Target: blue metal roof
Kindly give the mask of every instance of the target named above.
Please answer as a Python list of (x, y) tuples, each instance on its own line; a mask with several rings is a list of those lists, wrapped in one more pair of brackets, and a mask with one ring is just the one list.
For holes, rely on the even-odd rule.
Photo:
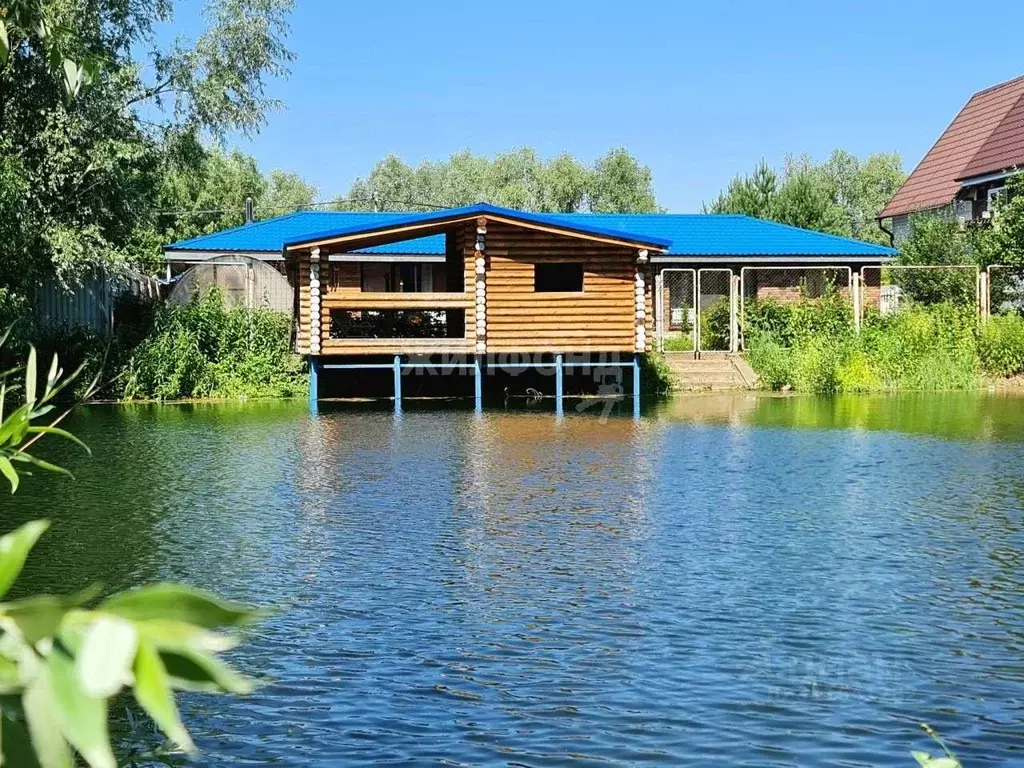
[(373, 225), (355, 223), (343, 227), (307, 235), (285, 243), (285, 247), (355, 234), (369, 234), (374, 231), (409, 225), (437, 224), (469, 217), (489, 214), (526, 222), (540, 224), (581, 233), (617, 239), (666, 249), (671, 243), (669, 239), (637, 231), (627, 231), (615, 227), (610, 223), (599, 222), (590, 216), (572, 216), (526, 212), (495, 206), (485, 203), (478, 203), (469, 206), (419, 213), (411, 213), (399, 220)]
[[(415, 222), (434, 221), (480, 212), (512, 214), (521, 219), (665, 247), (668, 256), (781, 256), (887, 258), (897, 254), (892, 248), (761, 220), (742, 215), (721, 214), (529, 214), (492, 207), (472, 206), (426, 214), (304, 211), (178, 242), (166, 247), (165, 251), (263, 252), (280, 254), (286, 244)], [(436, 235), (363, 249), (359, 253), (440, 255), (445, 253), (444, 235)]]

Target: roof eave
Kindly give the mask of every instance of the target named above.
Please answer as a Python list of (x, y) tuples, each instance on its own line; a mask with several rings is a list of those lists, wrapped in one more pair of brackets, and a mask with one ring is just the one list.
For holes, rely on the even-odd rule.
[(954, 180), (961, 182), (962, 187), (968, 187), (986, 183), (992, 181), (998, 181), (1020, 173), (1024, 168), (1024, 164), (1018, 164), (1006, 168), (969, 176), (959, 177)]

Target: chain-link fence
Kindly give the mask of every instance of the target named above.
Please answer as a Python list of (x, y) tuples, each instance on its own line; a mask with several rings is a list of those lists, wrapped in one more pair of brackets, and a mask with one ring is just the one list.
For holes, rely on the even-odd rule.
[(752, 336), (759, 333), (770, 335), (778, 343), (786, 345), (790, 344), (795, 315), (799, 311), (802, 317), (820, 317), (824, 323), (852, 323), (854, 318), (852, 269), (843, 266), (801, 267), (767, 266), (763, 267), (745, 267), (741, 269), (739, 322), (741, 348), (747, 350)]
[(661, 273), (658, 285), (656, 327), (659, 349), (664, 352), (694, 351), (696, 341), (696, 269), (666, 268)]
[(1024, 269), (1002, 265), (992, 265), (987, 268), (985, 275), (985, 286), (986, 290), (982, 297), (983, 304), (982, 315), (1018, 313), (1024, 312)]
[(699, 351), (728, 351), (732, 349), (733, 322), (732, 269), (709, 268), (697, 270), (697, 347)]
[(862, 317), (866, 319), (874, 315), (889, 316), (913, 305), (932, 306), (944, 303), (980, 310), (980, 284), (978, 267), (973, 265), (886, 265), (882, 266), (866, 266), (861, 269), (860, 304)]

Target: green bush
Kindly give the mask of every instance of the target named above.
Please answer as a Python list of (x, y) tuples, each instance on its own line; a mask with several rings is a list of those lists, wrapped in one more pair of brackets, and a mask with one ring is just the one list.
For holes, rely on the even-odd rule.
[(730, 316), (730, 302), (728, 298), (719, 298), (699, 314), (701, 350), (727, 350), (729, 346)]
[(663, 348), (665, 352), (689, 352), (694, 350), (692, 333), (688, 332), (684, 332), (666, 336), (663, 340)]
[[(968, 389), (978, 387), (979, 356), (978, 321), (974, 309), (947, 302), (930, 307), (915, 305), (889, 317), (869, 312), (859, 334), (854, 334), (846, 303), (829, 298), (816, 301), (802, 300), (783, 310), (762, 301), (747, 318), (748, 361), (758, 375), (762, 386), (771, 389), (787, 388), (814, 393)], [(1000, 340), (1000, 350), (1007, 343)]]
[(747, 355), (747, 360), (758, 376), (760, 386), (767, 389), (778, 391), (793, 386), (793, 376), (794, 370), (791, 350), (778, 342), (769, 334), (759, 335), (753, 343), (748, 341), (749, 351)]
[(131, 355), (125, 371), (123, 395), (126, 399), (143, 398), (171, 399), (205, 397), (269, 397), (292, 396), (304, 390), (306, 381), (302, 360), (291, 350), (291, 318), (262, 309), (225, 308), (220, 291), (212, 290), (187, 305), (163, 305), (157, 309), (150, 334), (141, 342)]
[(854, 332), (852, 305), (837, 292), (831, 290), (826, 296), (816, 299), (809, 298), (805, 295), (795, 302), (782, 302), (772, 298), (750, 300), (745, 303), (742, 322), (745, 337), (749, 339), (756, 337), (763, 339), (768, 338), (785, 347), (798, 345), (817, 335), (826, 335), (837, 339), (849, 337)]
[(787, 347), (792, 343), (791, 321), (792, 317), (792, 304), (784, 303), (772, 298), (760, 300), (753, 299), (746, 302), (744, 306), (742, 321), (744, 336), (749, 339), (755, 337), (771, 341), (779, 345)]
[(1024, 319), (1019, 314), (993, 316), (983, 327), (979, 338), (978, 349), (982, 367), (986, 373), (995, 376), (1010, 376), (1024, 373)]
[(650, 352), (640, 355), (641, 391), (661, 394), (670, 392), (675, 386), (675, 379), (663, 355), (656, 352)]

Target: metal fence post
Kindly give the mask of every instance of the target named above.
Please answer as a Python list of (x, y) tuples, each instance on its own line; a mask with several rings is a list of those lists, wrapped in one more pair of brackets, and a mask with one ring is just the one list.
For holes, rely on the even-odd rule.
[(478, 354), (474, 356), (474, 384), (475, 406), (475, 413), (482, 413), (482, 390), (483, 388), (481, 355)]
[(311, 356), (309, 359), (309, 410), (312, 415), (318, 414), (318, 385), (319, 361), (317, 357)]
[(989, 319), (991, 312), (991, 285), (989, 267), (984, 271), (979, 271), (978, 275), (979, 285), (979, 306), (980, 318), (984, 322)]
[(861, 329), (862, 317), (862, 286), (861, 271), (859, 268), (852, 272), (851, 276), (852, 286), (852, 296), (855, 332), (859, 333)]
[(640, 357), (639, 353), (635, 353), (633, 357), (633, 415), (635, 419), (640, 418)]
[(739, 276), (730, 273), (730, 335), (729, 350), (732, 354), (738, 351), (739, 327)]
[(556, 393), (556, 415), (563, 416), (563, 354), (555, 354)]
[(401, 359), (400, 355), (394, 355), (393, 369), (394, 391), (394, 409), (396, 414), (401, 412), (402, 408), (401, 401), (402, 394), (401, 389)]
[(664, 278), (663, 273), (660, 269), (655, 275), (654, 300), (656, 347), (659, 352), (664, 352), (663, 305), (663, 286)]

